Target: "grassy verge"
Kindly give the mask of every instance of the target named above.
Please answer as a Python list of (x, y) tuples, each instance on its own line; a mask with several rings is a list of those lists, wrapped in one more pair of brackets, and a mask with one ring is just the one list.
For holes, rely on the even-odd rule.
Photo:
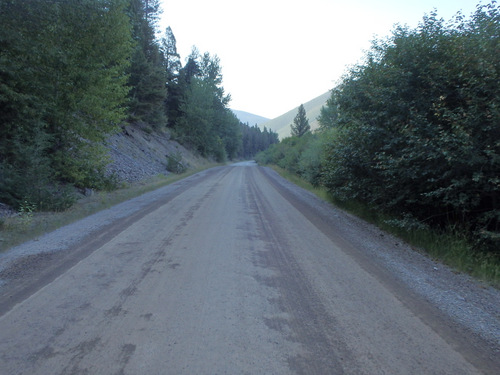
[(119, 189), (108, 192), (97, 192), (90, 196), (82, 198), (68, 210), (61, 212), (25, 212), (21, 213), (17, 216), (4, 219), (0, 222), (0, 252), (3, 252), (12, 247), (36, 238), (43, 234), (91, 215), (125, 201), (170, 184), (206, 169), (216, 166), (221, 164), (208, 164), (204, 166), (181, 174), (171, 174), (167, 176), (158, 176), (146, 181), (127, 185)]
[(303, 179), (296, 174), (275, 165), (266, 165), (279, 173), (283, 177), (289, 181), (300, 187), (313, 193), (322, 199), (326, 201), (330, 201), (330, 197), (326, 189), (322, 187), (316, 187), (311, 184), (307, 181)]
[(463, 272), (488, 283), (495, 287), (500, 289), (500, 259), (496, 256), (475, 251), (464, 235), (452, 229), (445, 231), (438, 231), (430, 229), (424, 229), (408, 230), (388, 224), (387, 221), (395, 218), (381, 214), (358, 202), (342, 202), (334, 200), (324, 188), (313, 186), (296, 175), (276, 166), (270, 166), (283, 177), (303, 188), (312, 192), (320, 198), (333, 204), (338, 207), (375, 225), (387, 232), (392, 234), (426, 253), (433, 258), (451, 267), (458, 272)]

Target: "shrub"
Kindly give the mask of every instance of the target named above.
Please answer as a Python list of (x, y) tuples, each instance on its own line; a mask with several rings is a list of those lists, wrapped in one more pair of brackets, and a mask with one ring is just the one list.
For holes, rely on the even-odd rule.
[(187, 167), (183, 164), (182, 159), (182, 154), (178, 151), (173, 154), (169, 155), (167, 155), (167, 170), (173, 173), (180, 174), (186, 171)]
[(399, 213), (435, 227), (458, 226), (475, 238), (477, 246), (499, 252), (500, 214), (500, 141), (500, 95), (498, 89), (500, 62), (497, 56), (500, 30), (500, 14), (496, 2), (480, 7), (468, 22), (461, 15), (447, 25), (434, 13), (425, 17), (417, 29), (398, 26), (389, 38), (374, 42), (365, 62), (353, 68), (340, 85), (333, 90), (328, 105), (334, 113), (332, 126), (338, 127), (337, 134), (326, 142), (323, 175), (323, 182), (338, 199), (358, 199), (382, 211)]

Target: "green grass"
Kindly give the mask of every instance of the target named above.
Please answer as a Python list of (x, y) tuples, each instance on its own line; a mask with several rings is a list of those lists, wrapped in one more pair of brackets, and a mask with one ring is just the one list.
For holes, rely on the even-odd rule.
[(485, 281), (498, 288), (500, 287), (500, 258), (491, 254), (481, 252), (474, 249), (473, 246), (464, 234), (453, 228), (449, 228), (446, 230), (437, 230), (430, 228), (410, 230), (389, 224), (387, 221), (395, 218), (385, 214), (381, 214), (359, 202), (342, 202), (336, 201), (330, 198), (329, 201), (341, 208), (377, 226), (383, 230), (399, 238), (438, 261), (449, 266), (458, 272), (466, 273), (480, 280)]
[(137, 183), (126, 185), (119, 189), (108, 192), (97, 192), (90, 196), (82, 198), (68, 210), (61, 212), (34, 212), (20, 213), (15, 217), (5, 218), (0, 220), (0, 252), (4, 252), (12, 247), (36, 238), (43, 234), (91, 215), (125, 201), (170, 184), (206, 169), (216, 166), (221, 164), (207, 164), (202, 167), (190, 170), (181, 174), (171, 174), (167, 176), (158, 176), (148, 180)]
[(387, 221), (395, 218), (388, 215), (379, 213), (362, 203), (354, 201), (343, 202), (333, 199), (326, 189), (321, 187), (315, 187), (295, 174), (289, 172), (276, 166), (270, 166), (283, 177), (303, 188), (312, 192), (322, 199), (372, 224), (410, 244), (416, 251), (424, 252), (434, 259), (449, 266), (457, 272), (466, 273), (497, 288), (500, 288), (500, 257), (491, 254), (475, 251), (465, 235), (452, 228), (445, 231), (439, 231), (431, 229), (422, 229), (408, 230), (398, 226), (390, 225)]
[(275, 165), (266, 165), (279, 173), (283, 177), (298, 186), (313, 193), (325, 201), (329, 201), (329, 195), (327, 191), (324, 187), (316, 187), (311, 184), (307, 181), (303, 179), (296, 174)]

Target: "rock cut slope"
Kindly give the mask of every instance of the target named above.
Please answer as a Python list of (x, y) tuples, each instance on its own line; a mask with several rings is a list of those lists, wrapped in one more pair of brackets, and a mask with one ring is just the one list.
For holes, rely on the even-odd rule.
[(168, 174), (167, 165), (169, 156), (181, 155), (183, 164), (188, 167), (196, 167), (205, 164), (207, 160), (195, 155), (189, 150), (170, 138), (169, 132), (156, 132), (148, 131), (140, 127), (130, 125), (122, 127), (122, 131), (109, 137), (106, 143), (111, 161), (106, 172), (117, 175), (119, 181), (128, 182), (132, 182), (139, 181), (160, 174)]

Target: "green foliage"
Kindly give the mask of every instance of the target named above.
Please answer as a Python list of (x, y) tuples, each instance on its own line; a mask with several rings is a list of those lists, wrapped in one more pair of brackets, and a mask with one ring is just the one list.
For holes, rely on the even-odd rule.
[(154, 129), (160, 129), (167, 125), (166, 109), (164, 104), (167, 97), (167, 70), (165, 56), (155, 36), (155, 23), (160, 13), (158, 1), (148, 0), (131, 0), (129, 10), (135, 44), (131, 59), (129, 83), (130, 88), (129, 99), (129, 119), (133, 122), (140, 122)]
[(251, 126), (247, 124), (240, 123), (240, 128), (242, 135), (242, 142), (241, 147), (238, 153), (238, 156), (243, 159), (249, 159), (253, 158), (256, 154), (267, 149), (270, 145), (274, 144), (279, 143), (278, 134), (264, 127), (264, 129), (262, 132), (257, 125)]
[(19, 220), (21, 224), (24, 228), (26, 228), (31, 224), (35, 210), (36, 210), (36, 204), (30, 203), (29, 204), (28, 200), (23, 200), (20, 205), (18, 211), (19, 216)]
[(180, 56), (177, 51), (176, 43), (176, 39), (171, 28), (167, 27), (161, 41), (161, 49), (165, 59), (166, 83), (167, 96), (165, 102), (165, 112), (167, 116), (167, 126), (172, 128), (180, 115), (179, 111), (182, 99), (182, 94), (184, 86), (179, 84), (179, 76), (182, 65), (180, 60)]
[(331, 95), (319, 118), (321, 131), (312, 136), (287, 138), (257, 156), (258, 163), (273, 163), (305, 178), (312, 183), (324, 185), (336, 201), (357, 202), (390, 217), (388, 225), (408, 232), (431, 230), (440, 231), (450, 227), (465, 234), (476, 247), (498, 255), (500, 247), (500, 116), (500, 95), (498, 89), (500, 62), (498, 58), (500, 27), (500, 15), (496, 2), (479, 7), (469, 21), (460, 15), (447, 24), (434, 13), (427, 15), (416, 29), (397, 26), (390, 37), (375, 41), (364, 62), (352, 68), (339, 86), (332, 90)]
[(330, 97), (327, 101), (325, 106), (322, 106), (320, 110), (320, 114), (318, 118), (319, 127), (320, 131), (325, 131), (334, 127), (337, 125), (338, 115), (339, 117), (337, 105), (334, 98)]
[(323, 166), (322, 168), (323, 145), (324, 141), (322, 137), (317, 135), (312, 137), (307, 143), (300, 156), (298, 163), (298, 174), (307, 181), (316, 187), (320, 185)]
[(498, 87), (500, 64), (498, 57), (500, 20), (498, 8), (494, 2), (487, 6), (480, 6), (468, 22), (461, 15), (447, 25), (434, 13), (425, 17), (417, 29), (397, 26), (390, 38), (375, 41), (364, 63), (352, 69), (340, 86), (333, 90), (325, 112), (323, 128), (337, 127), (325, 144), (323, 182), (338, 199), (358, 199), (382, 211), (397, 212), (402, 215), (400, 223), (411, 226), (417, 223), (441, 227), (456, 225), (474, 236), (477, 245), (491, 250), (500, 249), (498, 234), (500, 230), (500, 181), (498, 175), (500, 168), (500, 102)]
[(319, 186), (322, 168), (321, 161), (323, 139), (317, 135), (310, 134), (310, 132), (301, 137), (290, 137), (286, 138), (277, 144), (273, 144), (266, 150), (256, 155), (255, 159), (260, 164), (274, 164), (288, 171), (296, 174), (303, 178), (314, 186)]
[(167, 28), (163, 40), (157, 40), (156, 32), (160, 11), (159, 0), (80, 0), (75, 2), (0, 0), (0, 124), (0, 200), (17, 208), (26, 199), (36, 204), (37, 209), (64, 209), (74, 202), (74, 186), (103, 190), (117, 187), (114, 178), (106, 175), (107, 152), (103, 145), (106, 137), (118, 129), (118, 124), (126, 119), (142, 125), (152, 132), (167, 125), (167, 114), (171, 117), (168, 122), (182, 142), (190, 145), (202, 155), (221, 161), (238, 156), (242, 146), (240, 123), (227, 107), (230, 97), (224, 93), (219, 59), (206, 53), (201, 56), (195, 49), (186, 66), (182, 68), (171, 28)]
[(128, 90), (126, 70), (131, 49), (130, 24), (125, 12), (126, 0), (63, 2), (41, 2), (10, 0), (2, 0), (0, 6), (0, 122), (0, 198), (13, 206), (18, 206), (26, 196), (40, 209), (65, 207), (71, 200), (67, 192), (71, 184), (80, 184), (99, 175), (103, 168), (91, 164), (91, 160), (96, 160), (100, 152), (98, 144), (109, 134), (124, 117), (126, 109), (124, 105)]
[(298, 109), (297, 115), (295, 117), (292, 125), (290, 125), (291, 129), (291, 135), (294, 136), (301, 137), (310, 132), (311, 128), (309, 124), (309, 120), (307, 118), (305, 109), (303, 105), (304, 104), (301, 104)]
[(176, 115), (174, 127), (178, 139), (181, 143), (189, 145), (205, 157), (211, 157), (220, 162), (236, 157), (241, 145), (241, 135), (239, 127), (239, 121), (227, 106), (230, 100), (230, 96), (225, 94), (222, 85), (222, 76), (219, 58), (206, 53), (201, 55), (194, 49), (185, 67), (180, 70), (178, 80), (170, 83), (176, 87), (173, 92), (178, 92), (180, 96), (176, 102), (169, 102), (180, 106), (174, 111)]
[(167, 62), (167, 83), (168, 97), (165, 103), (167, 112), (169, 116), (168, 125), (174, 132), (178, 141), (193, 148), (203, 156), (213, 158), (219, 162), (238, 157), (243, 158), (250, 158), (258, 152), (267, 148), (269, 144), (278, 142), (277, 135), (266, 129), (262, 133), (258, 127), (251, 128), (247, 125), (241, 123), (231, 110), (227, 106), (230, 101), (230, 96), (225, 94), (222, 84), (222, 75), (219, 57), (206, 53), (202, 54), (194, 47), (185, 66), (181, 67), (175, 43), (175, 38), (171, 29), (167, 28), (163, 42), (163, 49)]
[(167, 170), (174, 173), (179, 174), (180, 174), (184, 173), (187, 169), (186, 165), (182, 162), (182, 155), (180, 152), (176, 152), (170, 155), (167, 155)]
[(219, 117), (218, 124), (219, 124), (217, 133), (218, 132), (222, 148), (226, 157), (231, 160), (238, 156), (238, 152), (241, 148), (242, 136), (239, 125), (241, 125), (239, 121), (232, 111), (225, 107), (225, 111), (218, 112), (222, 115)]
[(212, 131), (214, 111), (211, 87), (201, 80), (193, 80), (188, 89), (185, 95), (184, 101), (181, 105), (180, 109), (183, 114), (176, 124), (176, 129), (179, 141), (184, 144), (190, 145), (198, 151), (203, 156), (208, 156), (216, 139), (207, 140), (214, 135)]

